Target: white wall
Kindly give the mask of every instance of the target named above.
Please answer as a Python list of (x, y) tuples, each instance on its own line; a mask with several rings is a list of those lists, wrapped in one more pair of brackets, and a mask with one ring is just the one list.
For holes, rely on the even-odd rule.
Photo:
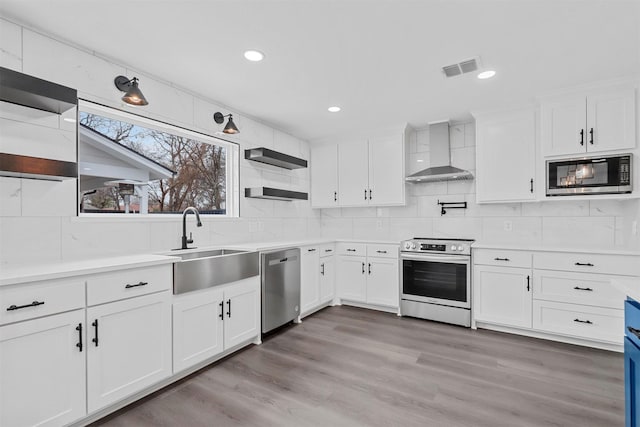
[[(287, 170), (244, 160), (244, 149), (263, 146), (298, 157), (309, 159), (308, 143), (226, 107), (183, 90), (172, 83), (161, 81), (142, 70), (134, 70), (107, 60), (92, 52), (88, 52), (0, 18), (0, 65), (41, 78), (78, 89), (78, 97), (213, 135), (222, 128), (212, 120), (213, 112), (233, 113), (235, 122), (241, 131), (237, 136), (223, 136), (240, 144), (240, 177), (241, 195), (240, 218), (204, 218), (202, 228), (196, 228), (192, 217), (188, 217), (188, 231), (193, 231), (195, 246), (202, 246), (251, 241), (303, 238), (319, 234), (319, 212), (313, 211), (307, 201), (286, 202), (243, 198), (243, 187), (268, 186), (309, 192), (309, 169)], [(181, 218), (78, 218), (75, 214), (76, 180), (53, 182), (0, 177), (0, 265), (68, 260), (100, 256), (163, 251), (180, 246)], [(61, 141), (75, 141), (74, 129), (57, 116), (0, 102), (0, 151), (56, 158)], [(117, 75), (136, 76), (140, 78), (140, 86), (151, 103), (145, 107), (132, 107), (120, 101), (121, 93), (114, 87), (113, 80)], [(75, 151), (69, 153), (65, 144), (64, 158), (75, 157)]]
[[(322, 234), (327, 237), (388, 239), (398, 241), (414, 237), (440, 237), (471, 238), (489, 243), (548, 245), (558, 245), (569, 247), (640, 249), (640, 241), (637, 234), (633, 234), (633, 222), (640, 218), (640, 203), (636, 200), (595, 200), (565, 199), (546, 202), (480, 205), (475, 202), (475, 181), (407, 184), (407, 205), (402, 207), (380, 208), (348, 208), (322, 209)], [(473, 123), (462, 123), (451, 126), (450, 133), (452, 164), (457, 167), (470, 170), (475, 174), (475, 129)], [(408, 175), (430, 166), (428, 129), (420, 129), (413, 134), (409, 144)], [(450, 210), (444, 215), (440, 215), (438, 200), (448, 202), (467, 201), (468, 209)]]

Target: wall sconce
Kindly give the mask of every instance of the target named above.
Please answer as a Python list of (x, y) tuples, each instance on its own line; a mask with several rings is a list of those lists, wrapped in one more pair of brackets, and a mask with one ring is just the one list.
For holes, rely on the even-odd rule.
[(225, 117), (229, 117), (228, 121), (222, 132), (228, 134), (235, 134), (239, 133), (239, 131), (232, 119), (232, 114), (224, 115), (220, 112), (216, 112), (213, 117), (215, 122), (219, 124), (223, 123)]
[(140, 106), (148, 105), (148, 102), (140, 90), (138, 86), (138, 78), (136, 77), (129, 79), (124, 76), (117, 76), (114, 80), (114, 84), (121, 92), (125, 92), (125, 94), (121, 99), (125, 102), (131, 105)]

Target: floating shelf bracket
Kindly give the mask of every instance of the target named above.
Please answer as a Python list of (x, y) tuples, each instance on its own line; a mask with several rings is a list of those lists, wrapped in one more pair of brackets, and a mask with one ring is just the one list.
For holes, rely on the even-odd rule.
[(448, 209), (467, 209), (467, 203), (466, 201), (462, 202), (441, 202), (438, 200), (437, 204), (441, 206), (441, 215), (442, 215), (446, 214)]

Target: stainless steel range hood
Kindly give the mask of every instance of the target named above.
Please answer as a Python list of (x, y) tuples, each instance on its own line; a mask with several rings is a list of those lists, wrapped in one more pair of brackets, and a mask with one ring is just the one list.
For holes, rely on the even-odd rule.
[(449, 122), (440, 122), (429, 125), (429, 137), (431, 164), (432, 166), (411, 175), (405, 178), (406, 182), (415, 183), (461, 180), (468, 180), (473, 179), (472, 173), (468, 171), (452, 166), (450, 159)]

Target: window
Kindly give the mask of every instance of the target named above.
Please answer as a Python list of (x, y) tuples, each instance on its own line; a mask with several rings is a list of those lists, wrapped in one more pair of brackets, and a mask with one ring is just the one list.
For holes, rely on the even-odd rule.
[(80, 105), (78, 130), (79, 182), (80, 199), (78, 211), (82, 214), (180, 214), (187, 206), (194, 206), (203, 214), (237, 216), (239, 196), (238, 185), (238, 158), (239, 148), (237, 144), (156, 121), (83, 101)]

